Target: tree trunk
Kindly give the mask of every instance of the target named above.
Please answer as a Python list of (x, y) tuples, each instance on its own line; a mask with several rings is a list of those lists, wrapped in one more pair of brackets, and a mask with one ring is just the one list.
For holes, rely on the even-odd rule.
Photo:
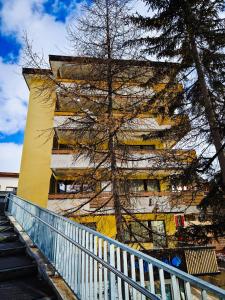
[(193, 53), (193, 56), (195, 64), (201, 91), (204, 100), (203, 100), (201, 104), (203, 105), (205, 109), (205, 113), (209, 124), (211, 135), (216, 151), (218, 154), (218, 158), (220, 166), (222, 177), (223, 191), (225, 191), (225, 158), (224, 151), (221, 151), (222, 147), (223, 147), (222, 140), (219, 130), (218, 123), (215, 116), (214, 108), (212, 104), (211, 99), (209, 95), (202, 65), (200, 59), (196, 44), (195, 38), (192, 35), (191, 40), (191, 45)]
[(108, 112), (109, 132), (109, 136), (108, 147), (110, 154), (110, 167), (111, 171), (112, 191), (113, 200), (117, 234), (117, 240), (124, 242), (123, 223), (122, 213), (122, 209), (118, 190), (117, 165), (115, 149), (114, 138), (114, 130), (113, 107), (113, 100), (112, 96), (113, 90), (112, 81), (113, 83), (112, 72), (112, 64), (111, 41), (110, 31), (109, 16), (109, 5), (108, 0), (106, 0), (106, 35), (107, 57), (107, 82), (108, 88), (107, 86), (108, 92)]
[(192, 12), (188, 1), (184, 1), (184, 10), (185, 20), (188, 30), (193, 59), (197, 73), (201, 92), (203, 101), (201, 101), (201, 105), (205, 108), (205, 114), (210, 128), (211, 136), (214, 145), (217, 153), (222, 176), (222, 188), (225, 193), (225, 158), (224, 151), (221, 151), (222, 147), (223, 147), (222, 140), (219, 129), (217, 120), (215, 114), (214, 108), (208, 91), (207, 84), (205, 78), (203, 67), (199, 54), (196, 43), (196, 39), (193, 32), (194, 20), (192, 17)]

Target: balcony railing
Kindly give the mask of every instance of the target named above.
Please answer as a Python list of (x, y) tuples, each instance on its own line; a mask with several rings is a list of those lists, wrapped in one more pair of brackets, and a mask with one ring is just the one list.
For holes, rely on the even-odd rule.
[[(165, 212), (182, 213), (184, 210), (187, 213), (199, 213), (197, 207), (201, 202), (205, 195), (204, 192), (189, 191), (177, 192), (131, 192), (129, 196), (129, 202), (126, 194), (120, 196), (123, 201), (123, 205), (126, 205), (135, 212), (146, 212), (150, 213), (157, 210), (157, 212)], [(62, 192), (60, 193), (52, 193), (48, 195), (49, 203), (49, 208), (53, 211), (52, 204), (54, 208), (54, 202), (55, 200), (62, 210), (65, 205), (65, 200), (67, 200), (67, 205), (71, 208), (75, 206), (74, 200), (76, 200), (77, 207), (85, 201), (89, 199), (93, 198), (87, 205), (84, 209), (91, 209), (95, 210), (101, 207), (107, 207), (107, 209), (113, 209), (112, 192), (103, 192), (97, 196), (95, 192), (84, 192), (70, 193)], [(102, 214), (101, 209), (97, 213)], [(54, 200), (53, 202), (50, 200)]]
[[(14, 217), (35, 244), (42, 252), (69, 286), (79, 299), (118, 299), (133, 300), (154, 299), (172, 299), (176, 300), (187, 299), (187, 300), (196, 299), (192, 296), (198, 291), (199, 295), (198, 299), (225, 299), (225, 291), (202, 280), (177, 269), (152, 257), (135, 250), (119, 242), (101, 234), (93, 230), (51, 212), (16, 196), (11, 194), (7, 197), (8, 203), (8, 213)], [(171, 293), (170, 298), (168, 293)]]

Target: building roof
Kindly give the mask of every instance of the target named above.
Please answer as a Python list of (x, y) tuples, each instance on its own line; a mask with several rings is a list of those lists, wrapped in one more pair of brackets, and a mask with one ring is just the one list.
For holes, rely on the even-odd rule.
[[(72, 56), (51, 55), (49, 55), (49, 56), (49, 60), (51, 64), (51, 61), (63, 62), (78, 63), (94, 63), (92, 62), (101, 63), (105, 63), (103, 62), (107, 60), (103, 58), (90, 57)], [(118, 64), (123, 64), (121, 65), (127, 64), (135, 66), (149, 66), (160, 67), (164, 66), (165, 67), (169, 67), (177, 65), (177, 63), (167, 62), (163, 62), (147, 60), (138, 60), (116, 59), (112, 59), (112, 61)]]
[(10, 178), (14, 177), (12, 178), (18, 178), (19, 177), (19, 173), (5, 172), (0, 172), (0, 177), (12, 177)]
[(51, 76), (53, 74), (51, 70), (50, 69), (28, 68), (24, 68), (22, 69), (22, 73), (23, 75), (25, 80), (28, 87), (29, 89), (29, 82), (30, 76), (36, 76), (34, 75), (45, 76), (43, 75), (47, 76)]
[(22, 69), (22, 73), (23, 75), (28, 74), (36, 75), (34, 74), (41, 75), (51, 75), (52, 73), (50, 69), (40, 69), (36, 68), (38, 69), (34, 68), (24, 68)]
[[(31, 78), (36, 75), (39, 76), (47, 76), (51, 77), (52, 75), (58, 77), (58, 70), (62, 67), (60, 66), (68, 64), (75, 65), (81, 65), (104, 64), (107, 60), (103, 58), (79, 56), (71, 56), (53, 55), (49, 55), (50, 69), (34, 68), (23, 68), (22, 73), (29, 89), (29, 83)], [(158, 68), (167, 71), (172, 68), (176, 67), (179, 64), (171, 62), (165, 62), (146, 60), (140, 60), (118, 59), (112, 59), (112, 61), (116, 66), (121, 67), (137, 67), (154, 68)]]

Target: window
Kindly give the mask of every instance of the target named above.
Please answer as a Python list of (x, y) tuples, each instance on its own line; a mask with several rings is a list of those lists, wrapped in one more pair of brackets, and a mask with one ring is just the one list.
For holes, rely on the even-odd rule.
[(6, 191), (15, 192), (17, 191), (17, 188), (15, 187), (6, 187)]
[(141, 180), (130, 180), (129, 185), (131, 193), (132, 192), (151, 192), (149, 191), (159, 192), (160, 190), (160, 185), (159, 180), (155, 179), (145, 179)]
[(68, 149), (72, 149), (74, 148), (70, 146), (72, 145), (64, 144), (60, 144), (58, 141), (58, 139), (56, 135), (54, 135), (53, 140), (53, 150), (63, 150)]
[(95, 184), (84, 183), (69, 181), (65, 181), (63, 182), (57, 182), (57, 192), (60, 193), (70, 193), (87, 192), (91, 192), (95, 191)]
[(149, 242), (153, 243), (154, 248), (159, 248), (166, 247), (167, 243), (166, 238), (165, 226), (164, 221), (140, 221), (140, 223), (136, 222), (129, 222), (125, 224), (124, 225), (125, 229), (124, 231), (125, 237), (125, 241), (128, 242)]
[(63, 193), (66, 192), (66, 185), (64, 183), (60, 182), (58, 185), (58, 191), (59, 193)]
[(165, 247), (167, 246), (166, 235), (165, 226), (164, 221), (151, 221), (151, 225), (152, 233), (153, 244), (154, 248), (160, 248)]
[(185, 215), (185, 220), (188, 222), (195, 221), (196, 219), (196, 218), (195, 214), (187, 214), (189, 215)]
[(150, 228), (150, 221), (141, 221), (141, 224), (137, 222), (129, 222), (124, 225), (125, 229), (125, 241), (130, 242), (152, 242), (152, 238)]

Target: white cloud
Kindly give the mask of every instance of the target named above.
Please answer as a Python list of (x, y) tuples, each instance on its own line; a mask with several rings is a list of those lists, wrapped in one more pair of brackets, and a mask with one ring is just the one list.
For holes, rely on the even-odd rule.
[[(1, 24), (0, 33), (7, 35), (13, 35), (22, 46), (24, 46), (23, 36), (25, 31), (33, 42), (33, 47), (34, 51), (43, 52), (47, 61), (48, 54), (59, 54), (59, 49), (65, 49), (66, 45), (66, 28), (64, 24), (56, 21), (54, 17), (49, 15), (44, 12), (43, 7), (44, 0), (7, 0), (2, 3), (2, 7), (0, 12)], [(17, 64), (4, 62), (0, 56), (0, 133), (9, 135), (24, 130), (26, 119), (27, 107), (29, 91), (22, 76), (22, 70), (21, 66), (23, 49), (21, 49)], [(19, 168), (22, 146), (11, 143), (0, 143), (0, 171), (18, 171)]]
[[(24, 129), (25, 123), (28, 98), (28, 90), (22, 75), (22, 68), (20, 67), (23, 63), (23, 54), (24, 40), (23, 38), (26, 31), (32, 43), (33, 51), (40, 53), (43, 53), (46, 61), (48, 61), (48, 54), (57, 54), (68, 53), (69, 48), (66, 36), (66, 24), (56, 21), (54, 16), (52, 16), (44, 12), (43, 5), (46, 0), (8, 0), (3, 2), (0, 13), (1, 21), (1, 25), (0, 32), (6, 35), (13, 35), (22, 46), (18, 60), (18, 64), (6, 63), (0, 58), (0, 104), (1, 108), (0, 113), (0, 132), (4, 134), (12, 134)], [(75, 1), (71, 1), (70, 7), (75, 6)], [(57, 1), (55, 1), (55, 7), (59, 6), (58, 5)], [(78, 11), (80, 8), (80, 2), (77, 6)], [(71, 14), (74, 13), (71, 9)], [(67, 17), (69, 21), (70, 16)]]
[(11, 34), (15, 35), (18, 41), (22, 44), (24, 43), (23, 36), (24, 38), (25, 31), (32, 40), (34, 51), (42, 51), (46, 58), (51, 53), (59, 52), (58, 48), (63, 48), (67, 45), (66, 35), (66, 31), (65, 24), (56, 21), (54, 16), (49, 15), (44, 12), (42, 4), (46, 1), (40, 0), (9, 0), (4, 2), (1, 12), (2, 24), (1, 31), (6, 34)]
[(1, 152), (0, 159), (0, 171), (3, 172), (19, 172), (20, 167), (20, 163), (22, 151), (22, 145), (18, 145), (13, 143), (0, 143), (0, 154)]
[(143, 16), (149, 16), (151, 13), (150, 12), (147, 4), (141, 0), (135, 0), (131, 1), (132, 12), (135, 13), (133, 14), (137, 13)]
[(28, 97), (28, 91), (25, 83), (21, 75), (21, 68), (14, 64), (7, 64), (3, 63), (0, 57), (0, 108), (0, 132), (4, 134), (13, 134), (24, 129), (27, 108), (26, 104)]

